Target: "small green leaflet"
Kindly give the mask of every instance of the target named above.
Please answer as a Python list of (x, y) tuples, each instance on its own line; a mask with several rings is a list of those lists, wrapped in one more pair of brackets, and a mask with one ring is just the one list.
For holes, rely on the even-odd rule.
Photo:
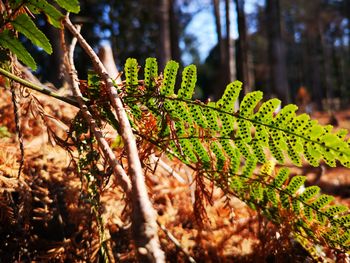
[(80, 9), (79, 3), (78, 0), (55, 0), (59, 6), (60, 5), (63, 8), (67, 10), (68, 12), (79, 13)]
[(33, 58), (30, 54), (24, 47), (19, 40), (11, 36), (8, 30), (4, 30), (4, 31), (0, 33), (0, 46), (7, 48), (16, 55), (18, 59), (28, 66), (34, 70), (38, 69), (37, 68), (36, 64)]
[(27, 7), (35, 14), (42, 12), (46, 15), (50, 24), (57, 28), (62, 28), (61, 21), (59, 21), (63, 18), (63, 14), (52, 5), (50, 4), (45, 0), (29, 0)]
[(52, 54), (52, 48), (50, 43), (46, 36), (43, 33), (43, 32), (38, 29), (33, 21), (29, 18), (27, 14), (22, 14), (18, 16), (11, 23), (17, 31), (21, 33), (27, 37), (33, 44), (44, 49), (48, 54)]

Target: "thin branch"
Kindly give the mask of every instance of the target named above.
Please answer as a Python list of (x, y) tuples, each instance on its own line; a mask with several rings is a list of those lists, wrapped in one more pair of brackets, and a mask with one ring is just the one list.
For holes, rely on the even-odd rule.
[[(116, 113), (120, 126), (121, 135), (125, 145), (128, 159), (129, 169), (132, 185), (132, 220), (133, 234), (137, 248), (137, 251), (140, 261), (158, 262), (165, 262), (164, 252), (161, 250), (157, 231), (156, 214), (149, 199), (145, 182), (143, 171), (139, 157), (136, 142), (126, 113), (121, 100), (118, 95), (117, 90), (114, 86), (113, 82), (99, 58), (90, 46), (70, 21), (68, 17), (65, 17), (64, 23), (66, 27), (77, 39), (81, 46), (89, 56), (93, 63), (96, 71), (105, 82), (110, 101)], [(117, 84), (121, 84), (119, 79), (117, 79)]]
[(188, 261), (192, 263), (196, 263), (195, 259), (183, 248), (181, 244), (173, 234), (162, 224), (158, 221), (157, 222), (159, 226), (167, 236), (180, 251), (187, 257)]
[(75, 70), (72, 53), (70, 53), (69, 62), (66, 63), (67, 68), (72, 79), (72, 90), (75, 97), (85, 119), (87, 121), (95, 136), (99, 146), (102, 151), (104, 156), (108, 161), (111, 167), (113, 167), (113, 171), (116, 178), (123, 189), (128, 195), (130, 195), (131, 189), (131, 183), (125, 171), (121, 165), (116, 158), (113, 152), (109, 146), (97, 124), (92, 115), (89, 111), (87, 106), (85, 104), (83, 97), (79, 88), (79, 83), (76, 70)]
[[(18, 173), (17, 177), (20, 178), (21, 172), (23, 168), (24, 162), (24, 149), (23, 136), (21, 128), (20, 117), (20, 113), (18, 107), (18, 103), (16, 93), (16, 88), (18, 88), (19, 83), (13, 82), (12, 82), (10, 86), (11, 95), (15, 120), (16, 131), (19, 143), (20, 153), (20, 157)], [(16, 58), (11, 57), (12, 61), (12, 63), (17, 60), (16, 59)], [(14, 70), (14, 67), (12, 67), (12, 70)]]
[[(57, 99), (65, 102), (73, 106), (78, 107), (79, 107), (77, 101), (68, 97), (61, 96), (45, 87), (37, 85), (33, 83), (23, 79), (9, 72), (2, 68), (0, 68), (0, 74), (22, 85), (31, 89), (39, 92), (43, 94), (48, 95)], [(86, 100), (85, 97), (84, 100)]]
[(155, 156), (155, 154), (151, 154), (150, 157), (154, 164), (158, 163), (159, 165), (171, 175), (181, 183), (184, 184), (188, 184), (185, 179), (181, 176), (171, 167), (167, 164), (159, 157)]

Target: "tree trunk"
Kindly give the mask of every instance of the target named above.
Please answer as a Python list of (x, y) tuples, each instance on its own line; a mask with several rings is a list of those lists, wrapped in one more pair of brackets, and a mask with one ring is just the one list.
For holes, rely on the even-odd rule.
[(230, 35), (230, 21), (231, 23), (230, 14), (230, 0), (225, 0), (225, 19), (226, 29), (225, 50), (225, 54), (227, 58), (226, 61), (227, 61), (226, 66), (227, 75), (226, 84), (230, 83), (236, 79), (236, 73), (235, 56), (235, 52), (233, 42)]
[(249, 61), (249, 51), (247, 39), (247, 30), (245, 18), (244, 5), (244, 0), (234, 0), (236, 5), (237, 19), (238, 31), (239, 37), (238, 37), (237, 60), (237, 78), (243, 82), (244, 93), (246, 94), (251, 91), (254, 84), (253, 74), (250, 68)]
[(319, 26), (318, 26), (320, 38), (321, 40), (321, 46), (322, 56), (323, 76), (325, 85), (326, 97), (327, 108), (330, 109), (332, 108), (332, 102), (334, 95), (334, 87), (332, 79), (330, 63), (331, 60), (330, 55), (330, 51), (328, 47), (326, 38), (323, 32), (324, 32), (323, 27), (321, 22), (319, 20)]
[(215, 87), (215, 90), (213, 90), (213, 94), (214, 99), (219, 99), (221, 96), (225, 87), (225, 85), (228, 79), (226, 58), (225, 49), (225, 43), (223, 39), (221, 24), (220, 5), (220, 0), (213, 0), (214, 12), (215, 21), (219, 51), (219, 57), (220, 65), (218, 71), (219, 72), (218, 77), (217, 83)]
[(171, 58), (179, 62), (181, 61), (181, 54), (179, 46), (179, 38), (180, 40), (179, 33), (179, 22), (177, 9), (176, 0), (169, 0), (171, 1), (169, 13), (170, 17), (170, 32), (171, 52)]
[[(220, 61), (222, 64), (225, 60), (224, 47), (224, 42), (222, 36), (221, 24), (220, 7), (220, 0), (213, 0), (214, 12), (215, 21), (217, 36), (217, 40), (219, 48), (220, 57)], [(221, 64), (222, 68), (225, 65)]]
[[(318, 109), (322, 111), (322, 105), (323, 89), (322, 87), (320, 78), (321, 78), (320, 55), (320, 42), (318, 37), (314, 37), (309, 40), (310, 43), (307, 47), (306, 54), (309, 57), (311, 69), (311, 87), (312, 99), (316, 104)], [(310, 52), (307, 51), (308, 50), (310, 50)]]
[(239, 38), (238, 38), (237, 61), (237, 75), (238, 79), (242, 81), (244, 86), (244, 93), (246, 94), (252, 90), (254, 79), (253, 81), (253, 76), (249, 63), (249, 49), (247, 40), (247, 36), (246, 21), (244, 9), (244, 0), (234, 0), (236, 7), (237, 19)]
[(159, 39), (158, 58), (160, 69), (163, 69), (168, 61), (171, 59), (171, 50), (170, 29), (170, 19), (169, 15), (170, 5), (170, 0), (161, 0), (159, 4)]
[(60, 30), (51, 26), (52, 25), (47, 25), (45, 28), (46, 34), (48, 37), (52, 46), (53, 51), (52, 55), (48, 57), (49, 63), (50, 70), (46, 70), (47, 76), (47, 80), (52, 83), (58, 88), (62, 87), (65, 83), (70, 83), (70, 76), (64, 70), (63, 73), (61, 69), (63, 54), (64, 54), (61, 43), (60, 42)]
[(286, 62), (285, 47), (282, 37), (281, 23), (280, 12), (280, 0), (266, 0), (266, 9), (268, 32), (269, 51), (270, 73), (270, 81), (273, 92), (285, 103), (290, 103), (289, 92), (289, 88), (287, 76)]

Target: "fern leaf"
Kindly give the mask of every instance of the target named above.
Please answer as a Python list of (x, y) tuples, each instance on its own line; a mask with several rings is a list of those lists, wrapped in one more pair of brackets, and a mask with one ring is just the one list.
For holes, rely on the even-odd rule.
[(255, 114), (253, 118), (255, 122), (267, 124), (271, 123), (271, 122), (273, 118), (273, 114), (274, 112), (277, 108), (280, 105), (281, 101), (275, 98), (273, 99), (271, 99), (263, 103), (256, 114)]
[(182, 73), (182, 80), (181, 87), (178, 92), (178, 98), (184, 99), (188, 100), (192, 98), (194, 92), (195, 86), (197, 79), (197, 73), (196, 66), (194, 65), (190, 65), (186, 67), (185, 68)]
[(350, 230), (346, 231), (338, 240), (337, 238), (337, 242), (338, 242), (345, 245), (346, 246), (348, 246), (350, 242)]
[(230, 159), (230, 166), (229, 170), (231, 174), (236, 174), (239, 168), (240, 164), (240, 155), (238, 149), (233, 146), (229, 140), (223, 139), (219, 141), (221, 142), (220, 143), (227, 155)]
[(272, 160), (270, 160), (266, 162), (261, 166), (260, 170), (260, 174), (264, 176), (271, 176), (273, 174), (275, 167), (276, 163)]
[(300, 194), (299, 200), (305, 202), (309, 201), (312, 198), (320, 192), (320, 188), (317, 186), (309, 186), (311, 187), (307, 187), (301, 195)]
[(132, 94), (136, 93), (138, 85), (138, 64), (136, 59), (132, 58), (128, 58), (125, 64), (124, 71), (126, 80), (126, 89), (127, 93), (132, 95)]
[(144, 84), (149, 90), (153, 91), (154, 88), (156, 83), (155, 84), (155, 80), (158, 76), (158, 66), (156, 58), (147, 58), (146, 61), (146, 63), (144, 71)]
[(282, 150), (279, 144), (278, 139), (275, 138), (275, 137), (271, 137), (269, 141), (269, 146), (271, 153), (276, 160), (280, 163), (284, 163), (284, 155)]
[(303, 212), (306, 218), (310, 221), (313, 219), (313, 213), (312, 213), (313, 211), (311, 207), (307, 206), (305, 206), (303, 210)]
[(322, 155), (320, 151), (315, 147), (316, 145), (312, 143), (306, 143), (303, 148), (304, 148), (304, 156), (307, 160), (312, 166), (317, 167), (320, 161)]
[(301, 209), (301, 205), (300, 201), (296, 198), (292, 198), (292, 207), (293, 211), (295, 214), (299, 214)]
[(257, 162), (256, 158), (252, 155), (246, 159), (246, 161), (245, 166), (244, 166), (242, 174), (244, 180), (247, 179), (248, 179), (252, 176), (257, 163)]
[(234, 110), (235, 103), (238, 98), (240, 92), (242, 88), (242, 82), (238, 81), (234, 81), (234, 82), (229, 84), (226, 88), (223, 95), (216, 105), (217, 107), (218, 108), (226, 112), (232, 113)]
[(176, 79), (177, 72), (179, 67), (179, 64), (176, 62), (171, 60), (167, 63), (165, 68), (164, 71), (164, 77), (163, 82), (160, 88), (160, 94), (166, 96), (171, 96), (174, 94), (174, 90)]
[(185, 157), (181, 147), (179, 143), (174, 140), (170, 140), (168, 143), (167, 148), (169, 149), (168, 153), (171, 157), (175, 157), (185, 164), (190, 164), (190, 163)]
[(266, 156), (262, 147), (261, 144), (259, 144), (257, 140), (253, 140), (250, 144), (252, 149), (253, 149), (254, 154), (259, 162), (262, 163), (266, 163)]
[(328, 209), (324, 211), (324, 213), (331, 217), (339, 214), (348, 210), (348, 207), (347, 207), (343, 205), (334, 205), (328, 208)]
[(315, 201), (311, 203), (311, 206), (317, 210), (322, 210), (320, 209), (327, 205), (334, 200), (334, 198), (333, 196), (322, 194), (324, 195), (322, 195)]
[[(289, 169), (281, 168), (275, 173), (274, 166), (275, 160), (267, 161), (270, 157), (265, 150), (269, 150), (278, 163), (283, 164), (288, 157), (296, 165), (301, 165), (303, 156), (310, 164), (317, 166), (323, 160), (330, 165), (335, 165), (337, 161), (346, 166), (350, 166), (350, 139), (345, 142), (346, 130), (335, 132), (331, 126), (323, 126), (314, 121), (306, 114), (296, 115), (297, 106), (293, 105), (284, 106), (276, 116), (273, 111), (280, 105), (279, 99), (270, 99), (257, 108), (257, 104), (262, 100), (262, 92), (249, 93), (243, 99), (238, 110), (234, 108), (241, 89), (241, 82), (235, 82), (228, 85), (221, 99), (217, 102), (205, 103), (192, 99), (196, 78), (196, 68), (191, 64), (182, 73), (181, 89), (174, 95), (175, 80), (179, 64), (173, 61), (167, 63), (163, 80), (149, 69), (156, 67), (156, 61), (149, 62), (145, 74), (145, 91), (137, 102), (147, 106), (155, 118), (159, 126), (156, 141), (162, 139), (161, 148), (166, 150), (186, 164), (191, 164), (200, 174), (204, 174), (222, 187), (229, 185), (232, 191), (253, 208), (257, 208), (272, 221), (281, 223), (287, 220), (293, 232), (306, 235), (315, 242), (326, 242), (331, 246), (344, 248), (344, 244), (350, 243), (347, 229), (350, 225), (350, 217), (346, 206), (331, 205), (333, 198), (327, 195), (320, 195), (320, 190), (318, 186), (304, 187), (306, 176), (296, 176), (289, 178)], [(259, 169), (257, 162), (262, 164), (258, 174), (254, 173)], [(333, 235), (329, 229), (335, 229)], [(152, 81), (157, 78), (157, 83)]]
[(198, 161), (192, 146), (189, 140), (187, 139), (179, 139), (179, 142), (181, 146), (182, 151), (184, 155), (184, 156), (182, 157), (187, 158), (193, 163), (197, 163), (197, 161)]
[(232, 176), (230, 180), (230, 188), (238, 194), (240, 193), (240, 191), (243, 187), (243, 185), (241, 179), (237, 176)]
[(222, 123), (222, 127), (221, 132), (222, 135), (230, 134), (234, 129), (234, 119), (232, 115), (226, 113), (233, 113), (235, 104), (236, 101), (242, 88), (242, 84), (239, 80), (227, 85), (227, 86), (224, 93), (222, 97), (216, 104), (216, 106), (219, 110), (219, 117)]
[(288, 185), (285, 189), (286, 192), (291, 195), (295, 194), (298, 189), (303, 185), (306, 179), (306, 177), (304, 176), (294, 176), (291, 180)]
[(242, 117), (238, 119), (238, 127), (237, 137), (242, 139), (243, 140), (248, 142), (251, 141), (251, 130), (252, 123), (244, 118), (250, 117), (253, 113), (253, 111), (257, 104), (262, 98), (262, 92), (258, 91), (254, 92), (252, 92), (246, 95), (243, 100), (240, 106), (239, 116)]
[(242, 101), (241, 105), (240, 106), (240, 113), (239, 111), (240, 116), (244, 117), (248, 117), (252, 116), (253, 111), (257, 104), (262, 98), (263, 93), (260, 91), (256, 91), (247, 94)]
[(344, 226), (348, 227), (349, 225), (350, 227), (350, 214), (348, 214), (343, 216), (342, 216), (337, 219), (337, 222)]
[(218, 123), (218, 116), (216, 111), (212, 109), (215, 107), (215, 103), (213, 102), (209, 102), (206, 107), (203, 108), (203, 113), (205, 117), (208, 122), (209, 128), (215, 131), (219, 131), (220, 129)]
[(285, 168), (280, 168), (278, 172), (276, 177), (273, 181), (271, 185), (277, 188), (280, 188), (288, 178), (289, 176), (289, 169)]
[(216, 157), (216, 170), (218, 171), (222, 171), (224, 167), (226, 159), (225, 154), (224, 156), (223, 151), (220, 147), (219, 144), (215, 141), (214, 140), (211, 144), (211, 149), (215, 155)]
[(43, 32), (38, 29), (35, 24), (29, 17), (27, 14), (22, 14), (18, 16), (11, 22), (11, 23), (17, 31), (21, 33), (27, 37), (33, 44), (44, 49), (46, 53), (50, 54), (52, 53), (52, 49), (51, 45), (49, 41)]
[(203, 145), (200, 140), (196, 138), (191, 138), (190, 141), (192, 145), (194, 150), (203, 166), (203, 168), (208, 169), (211, 167), (211, 161), (210, 157), (207, 152), (207, 151), (203, 146)]
[(192, 116), (188, 107), (186, 103), (181, 101), (175, 101), (171, 103), (176, 111), (176, 115), (180, 120), (188, 123), (192, 123), (193, 121)]
[(192, 104), (190, 105), (189, 105), (191, 116), (193, 120), (195, 120), (198, 125), (203, 128), (207, 128), (208, 127), (208, 123), (206, 118), (204, 114), (203, 113), (202, 108), (200, 105)]
[(250, 195), (252, 199), (258, 202), (263, 199), (263, 193), (264, 193), (262, 185), (258, 182), (255, 182), (251, 184), (250, 191)]
[(235, 144), (240, 152), (245, 158), (250, 158), (248, 157), (252, 155), (251, 150), (247, 143), (243, 140), (238, 139), (234, 141)]

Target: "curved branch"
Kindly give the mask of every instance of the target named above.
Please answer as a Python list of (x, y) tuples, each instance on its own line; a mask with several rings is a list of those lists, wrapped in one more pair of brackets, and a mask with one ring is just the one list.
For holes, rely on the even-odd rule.
[[(111, 79), (104, 66), (96, 54), (90, 46), (67, 17), (66, 16), (64, 23), (66, 27), (77, 39), (79, 43), (93, 63), (96, 71), (105, 82), (110, 101), (116, 113), (120, 126), (121, 135), (125, 144), (126, 150), (128, 157), (129, 170), (132, 186), (132, 192), (131, 197), (133, 210), (132, 215), (133, 233), (137, 249), (138, 256), (141, 261), (158, 262), (164, 262), (165, 260), (164, 252), (160, 248), (157, 230), (156, 214), (149, 199), (145, 182), (143, 171), (139, 157), (136, 142), (126, 113), (124, 109), (123, 104)], [(120, 82), (120, 78), (115, 81)]]

